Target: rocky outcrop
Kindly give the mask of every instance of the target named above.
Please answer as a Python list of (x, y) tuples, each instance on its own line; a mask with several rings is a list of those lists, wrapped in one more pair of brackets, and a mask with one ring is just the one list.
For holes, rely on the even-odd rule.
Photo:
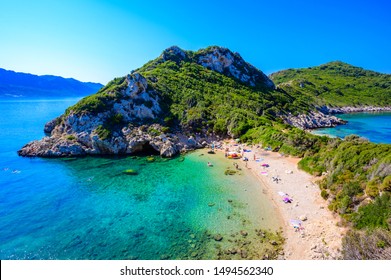
[[(148, 82), (139, 72), (126, 76), (126, 88), (119, 92), (115, 92), (116, 96), (113, 102), (108, 105), (106, 110), (98, 113), (86, 111), (79, 112), (71, 109), (68, 113), (51, 121), (46, 124), (44, 130), (51, 137), (46, 137), (39, 141), (33, 141), (24, 146), (17, 154), (24, 156), (57, 157), (108, 154), (122, 154), (133, 153), (141, 150), (144, 145), (150, 145), (163, 156), (170, 157), (180, 152), (182, 147), (177, 141), (174, 141), (168, 137), (156, 137), (143, 128), (141, 134), (139, 128), (130, 129), (129, 125), (134, 122), (142, 123), (157, 118), (161, 110), (159, 102), (159, 95), (152, 90), (148, 90)], [(157, 133), (162, 131), (162, 127), (158, 125), (150, 126), (150, 131)]]
[(87, 154), (80, 143), (75, 142), (61, 138), (51, 137), (45, 137), (39, 141), (33, 141), (24, 146), (18, 153), (21, 156), (36, 157), (34, 156), (41, 157), (53, 157), (76, 156), (81, 156)]
[(197, 60), (197, 63), (207, 68), (224, 74), (235, 78), (254, 87), (261, 84), (265, 88), (272, 89), (276, 88), (275, 87), (274, 83), (263, 73), (250, 64), (244, 61), (242, 57), (238, 53), (234, 53), (229, 50), (225, 48), (217, 47), (212, 47), (199, 56)]
[(95, 155), (111, 155), (132, 154), (145, 151), (154, 151), (164, 157), (173, 157), (179, 153), (207, 146), (212, 141), (202, 137), (187, 137), (181, 133), (176, 134), (159, 132), (163, 129), (159, 124), (154, 124), (150, 126), (145, 125), (131, 129), (127, 128), (123, 128), (121, 133), (117, 132), (110, 138), (106, 139), (100, 139), (98, 135), (93, 131), (89, 136), (85, 131), (83, 137), (79, 134), (73, 135), (66, 134), (59, 136), (46, 137), (39, 141), (33, 141), (24, 146), (18, 153), (19, 155), (32, 157), (36, 156), (43, 157), (61, 157), (72, 156)]
[(339, 107), (333, 107), (323, 106), (319, 108), (318, 109), (318, 110), (325, 114), (342, 114), (346, 113), (365, 112), (387, 112), (387, 111), (391, 112), (391, 107), (389, 106), (382, 107), (376, 106), (361, 106), (355, 107), (351, 106)]
[(181, 61), (191, 61), (211, 70), (215, 71), (236, 79), (253, 87), (261, 87), (265, 89), (275, 89), (274, 83), (262, 72), (247, 62), (237, 53), (231, 52), (229, 49), (220, 47), (212, 47), (199, 51), (199, 53), (192, 58), (188, 53), (176, 46), (174, 46), (165, 50), (160, 57), (161, 63), (170, 60), (178, 63)]
[(44, 133), (47, 134), (51, 134), (51, 133), (60, 120), (60, 117), (56, 118), (46, 123), (44, 127)]
[(303, 129), (311, 129), (329, 127), (334, 127), (341, 124), (345, 124), (348, 122), (333, 115), (336, 114), (340, 114), (360, 112), (384, 112), (388, 111), (391, 112), (391, 107), (363, 106), (355, 107), (351, 106), (341, 107), (333, 107), (323, 106), (316, 109), (319, 111), (313, 111), (306, 114), (302, 114), (295, 116), (291, 114), (285, 115), (281, 118), (287, 123), (296, 127)]
[(303, 129), (310, 129), (326, 127), (333, 127), (340, 124), (346, 124), (347, 122), (343, 120), (331, 115), (327, 115), (321, 112), (311, 112), (307, 114), (300, 114), (296, 116), (291, 114), (283, 116), (282, 117), (285, 122), (296, 127)]
[(163, 51), (162, 55), (160, 57), (163, 61), (172, 60), (176, 62), (178, 62), (182, 60), (188, 60), (188, 56), (185, 51), (176, 46), (172, 46)]

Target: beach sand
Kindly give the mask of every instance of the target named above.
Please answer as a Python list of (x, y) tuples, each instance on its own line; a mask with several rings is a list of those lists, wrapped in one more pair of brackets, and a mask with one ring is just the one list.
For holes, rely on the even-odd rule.
[[(261, 149), (247, 148), (252, 150), (243, 154), (249, 159), (246, 167), (246, 162), (241, 159), (233, 161), (238, 163), (240, 168), (249, 168), (260, 181), (260, 186), (276, 206), (281, 217), (284, 222), (284, 226), (283, 230), (286, 240), (283, 259), (294, 260), (331, 259), (338, 259), (340, 254), (342, 238), (347, 229), (336, 225), (341, 220), (338, 215), (328, 210), (327, 203), (320, 195), (320, 190), (318, 186), (315, 182), (316, 178), (305, 172), (298, 169), (297, 164), (301, 159), (283, 156), (278, 153)], [(301, 222), (303, 230), (295, 230), (289, 221), (292, 219), (298, 220), (305, 217), (306, 219)], [(284, 203), (282, 197), (278, 192), (283, 192), (290, 195), (288, 196), (293, 199), (291, 203)], [(232, 150), (238, 148), (229, 144), (225, 146)], [(276, 182), (271, 178), (277, 176), (280, 180)], [(270, 167), (262, 167), (261, 164), (268, 164)], [(254, 154), (258, 160), (254, 162)]]

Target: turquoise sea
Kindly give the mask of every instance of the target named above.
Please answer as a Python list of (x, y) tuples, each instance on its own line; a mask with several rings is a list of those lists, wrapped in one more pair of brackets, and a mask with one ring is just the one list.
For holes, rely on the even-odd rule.
[[(222, 249), (227, 248), (233, 240), (239, 243), (241, 236), (240, 231), (248, 233), (247, 242), (255, 250), (259, 250), (255, 234), (257, 228), (277, 230), (281, 224), (274, 207), (266, 198), (258, 181), (244, 170), (241, 175), (225, 176), (223, 171), (233, 163), (219, 154), (210, 155), (201, 150), (169, 161), (157, 157), (155, 162), (147, 163), (144, 157), (100, 158), (86, 157), (72, 160), (17, 157), (16, 151), (29, 141), (43, 137), (43, 127), (46, 122), (59, 115), (77, 100), (31, 100), (27, 101), (0, 102), (0, 259), (216, 259)], [(132, 176), (121, 174), (124, 169), (136, 169), (140, 175)], [(224, 239), (218, 242), (213, 239), (219, 233)], [(207, 167), (208, 160), (213, 163), (215, 167)], [(249, 257), (259, 257), (255, 253)]]
[(345, 125), (340, 125), (333, 128), (324, 128), (313, 130), (313, 133), (320, 135), (328, 135), (336, 137), (343, 138), (348, 135), (355, 134), (363, 137), (368, 139), (372, 142), (379, 143), (386, 143), (391, 144), (391, 112), (367, 112), (363, 113), (355, 113), (338, 115), (338, 117), (349, 122)]

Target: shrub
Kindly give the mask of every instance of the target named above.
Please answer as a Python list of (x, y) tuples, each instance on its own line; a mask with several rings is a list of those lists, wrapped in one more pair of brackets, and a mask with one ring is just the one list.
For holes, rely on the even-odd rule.
[(106, 125), (110, 127), (113, 127), (118, 125), (122, 123), (123, 122), (123, 118), (122, 114), (118, 113), (115, 114), (108, 118), (107, 122), (106, 120)]
[(381, 186), (381, 189), (384, 191), (391, 192), (391, 175), (387, 175), (389, 176), (385, 177)]
[(66, 139), (71, 141), (76, 140), (76, 137), (73, 135), (68, 135), (67, 134)]
[(371, 203), (367, 205), (359, 207), (358, 212), (352, 216), (352, 221), (355, 227), (359, 229), (367, 228), (371, 229), (378, 228), (391, 229), (391, 224), (390, 226), (389, 221), (391, 214), (391, 196), (387, 193), (382, 194), (384, 195), (379, 196)]
[(110, 130), (104, 127), (103, 125), (99, 125), (95, 130), (95, 131), (98, 135), (101, 140), (105, 140), (111, 137), (111, 133), (112, 134)]
[(379, 185), (377, 179), (369, 181), (365, 189), (366, 194), (371, 197), (373, 198), (378, 196), (379, 194)]
[(322, 190), (321, 193), (322, 198), (326, 200), (328, 199), (329, 195), (327, 191), (326, 190)]

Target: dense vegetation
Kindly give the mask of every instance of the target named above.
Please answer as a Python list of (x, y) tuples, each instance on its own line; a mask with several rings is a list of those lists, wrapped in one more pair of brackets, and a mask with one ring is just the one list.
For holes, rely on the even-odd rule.
[(182, 61), (178, 64), (172, 61), (167, 61), (158, 65), (151, 70), (142, 73), (150, 82), (152, 88), (161, 93), (166, 109), (166, 120), (170, 121), (175, 120), (179, 122), (182, 127), (196, 131), (202, 128), (207, 128), (208, 132), (213, 132), (224, 135), (228, 133), (235, 137), (240, 136), (252, 127), (257, 127), (269, 123), (271, 119), (275, 118), (279, 108), (291, 102), (290, 98), (278, 92), (272, 91), (258, 91), (249, 86), (239, 83), (234, 79), (203, 67), (197, 64)]
[(386, 106), (391, 104), (391, 75), (378, 73), (337, 61), (314, 67), (302, 69), (289, 69), (272, 74), (270, 77), (280, 89), (292, 95), (301, 95), (304, 100), (308, 100), (312, 104), (334, 106), (349, 106), (372, 105)]
[[(282, 123), (279, 116), (289, 112), (294, 114), (307, 112), (320, 105), (339, 106), (375, 105), (382, 106), (391, 106), (391, 76), (369, 71), (340, 62), (334, 62), (312, 68), (283, 71), (270, 75), (278, 89), (264, 88), (261, 83), (251, 86), (225, 73), (220, 73), (206, 68), (196, 63), (197, 57), (211, 51), (211, 47), (197, 52), (186, 52), (184, 58), (171, 52), (163, 53), (161, 57), (147, 63), (137, 71), (148, 80), (148, 91), (159, 94), (162, 113), (154, 122), (159, 123), (166, 128), (177, 129), (190, 133), (197, 132), (213, 133), (224, 136), (240, 137), (241, 141), (248, 143), (260, 143), (282, 153), (303, 157), (299, 164), (300, 168), (321, 178), (320, 184), (322, 198), (329, 200), (329, 209), (340, 214), (353, 229), (344, 239), (344, 258), (369, 258), (382, 257), (391, 246), (391, 145), (374, 144), (353, 135), (343, 140), (317, 136)], [(109, 110), (127, 86), (127, 80), (123, 77), (114, 79), (96, 94), (83, 99), (77, 104), (67, 110), (66, 114), (88, 112), (95, 114)], [(112, 111), (112, 117), (95, 130), (101, 139), (109, 138), (113, 127), (123, 125), (121, 116)], [(374, 232), (374, 238), (365, 241), (367, 236)], [(244, 68), (247, 64), (244, 61), (238, 65)], [(231, 55), (241, 59), (237, 53)]]

